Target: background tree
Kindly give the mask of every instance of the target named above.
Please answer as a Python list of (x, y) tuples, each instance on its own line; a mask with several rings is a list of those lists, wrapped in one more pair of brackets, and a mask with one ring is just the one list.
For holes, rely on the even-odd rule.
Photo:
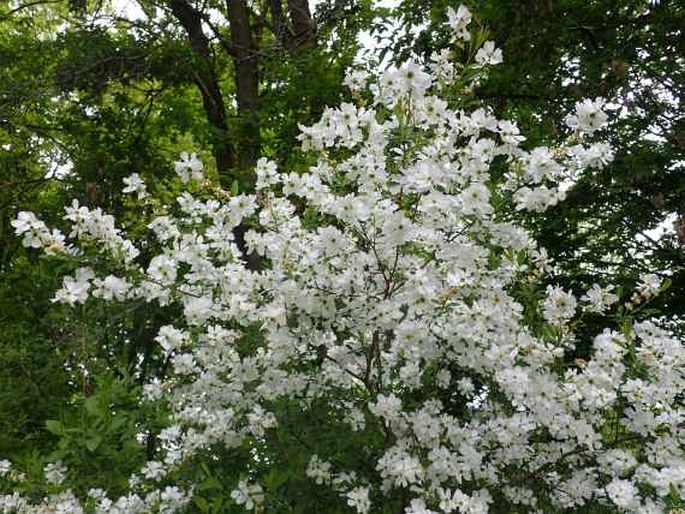
[[(155, 449), (154, 432), (141, 444), (120, 448), (143, 424), (154, 426), (157, 413), (142, 412), (136, 400), (141, 383), (164, 374), (165, 362), (152, 351), (154, 334), (171, 318), (155, 315), (144, 302), (83, 317), (50, 304), (51, 293), (59, 286), (58, 275), (20, 246), (9, 223), (22, 210), (35, 210), (48, 220), (59, 221), (70, 198), (123, 217), (126, 227), (144, 239), (148, 232), (120, 194), (123, 178), (135, 171), (150, 182), (153, 194), (148, 209), (161, 209), (173, 200), (179, 189), (169, 181), (179, 151), (195, 150), (201, 153), (210, 174), (218, 173), (224, 187), (250, 188), (249, 168), (258, 154), (265, 153), (287, 166), (300, 158), (294, 149), (298, 123), (310, 123), (326, 105), (336, 103), (342, 93), (341, 76), (357, 51), (356, 35), (366, 23), (370, 5), (361, 3), (323, 5), (316, 20), (305, 1), (258, 3), (208, 3), (175, 0), (140, 2), (145, 16), (126, 18), (107, 2), (11, 2), (0, 7), (0, 244), (0, 349), (0, 453), (15, 459), (29, 459), (40, 472), (46, 454), (72, 462), (91, 462), (91, 469), (79, 469), (84, 477), (98, 473), (104, 483), (120, 484)], [(118, 421), (113, 427), (109, 405), (117, 405)]]

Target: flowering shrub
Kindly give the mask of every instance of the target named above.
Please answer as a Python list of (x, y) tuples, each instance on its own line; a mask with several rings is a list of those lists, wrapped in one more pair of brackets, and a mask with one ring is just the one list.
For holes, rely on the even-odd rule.
[[(301, 128), (301, 147), (316, 159), (305, 173), (286, 172), (265, 158), (256, 163), (257, 192), (209, 200), (185, 191), (178, 199), (178, 215), (160, 214), (148, 223), (161, 251), (144, 262), (135, 243), (125, 238), (110, 216), (75, 203), (65, 211), (72, 227), (68, 239), (27, 212), (13, 222), (25, 245), (77, 258), (83, 265), (65, 280), (54, 301), (71, 304), (141, 300), (183, 312), (177, 323), (159, 329), (157, 350), (170, 364), (170, 372), (145, 385), (146, 402), (166, 402), (173, 411), (171, 424), (161, 432), (159, 455), (131, 479), (131, 494), (114, 500), (98, 489), (79, 502), (69, 490), (62, 463), (49, 464), (48, 481), (65, 487), (34, 507), (19, 494), (0, 497), (3, 511), (32, 511), (54, 504), (70, 512), (174, 512), (188, 507), (194, 486), (182, 471), (193, 459), (210, 458), (218, 448), (245, 451), (229, 495), (235, 508), (261, 512), (292, 511), (276, 503), (279, 487), (290, 480), (308, 479), (312, 490), (326, 489), (350, 512), (440, 513), (568, 509), (599, 503), (627, 512), (660, 512), (685, 494), (683, 398), (685, 355), (681, 343), (652, 321), (633, 322), (626, 315), (594, 338), (590, 354), (574, 361), (578, 315), (620, 308), (611, 286), (594, 285), (582, 298), (550, 285), (539, 300), (522, 295), (523, 284), (539, 283), (547, 268), (545, 254), (527, 232), (507, 219), (511, 208), (539, 212), (560, 201), (584, 168), (605, 166), (613, 157), (608, 145), (588, 139), (608, 120), (601, 101), (582, 101), (566, 119), (573, 135), (567, 147), (522, 149), (524, 138), (512, 122), (498, 120), (483, 108), (465, 113), (440, 96), (463, 71), (446, 51), (433, 55), (427, 68), (413, 61), (375, 77), (356, 70), (346, 81), (358, 102), (326, 110), (319, 124)], [(278, 448), (287, 439), (297, 439), (302, 457), (289, 469), (300, 476), (275, 477), (271, 470), (288, 458)], [(471, 40), (469, 11), (462, 7), (448, 15), (456, 46)], [(195, 155), (184, 154), (176, 169), (183, 183), (201, 180), (203, 167)], [(476, 69), (501, 62), (501, 52), (489, 41), (474, 49)], [(126, 182), (126, 191), (144, 199), (149, 192), (135, 173)], [(661, 286), (657, 276), (646, 276), (637, 293), (657, 294)], [(0, 480), (14, 480), (10, 462), (1, 461)], [(234, 229), (246, 226), (244, 250), (235, 243)], [(259, 256), (259, 266), (247, 265), (246, 252)], [(294, 427), (296, 417), (311, 426)], [(313, 438), (298, 438), (297, 433), (318, 434)]]

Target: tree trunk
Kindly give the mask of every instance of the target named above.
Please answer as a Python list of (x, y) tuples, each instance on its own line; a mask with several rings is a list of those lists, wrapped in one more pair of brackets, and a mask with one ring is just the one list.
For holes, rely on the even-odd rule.
[(250, 187), (254, 182), (251, 171), (261, 151), (261, 145), (259, 115), (259, 75), (258, 70), (259, 60), (250, 25), (250, 12), (245, 0), (227, 0), (228, 17), (231, 31), (231, 40), (234, 51), (233, 58), (236, 73), (237, 101), (240, 129), (238, 140), (238, 163), (242, 172), (241, 183), (244, 187)]
[(312, 17), (309, 7), (308, 0), (288, 0), (289, 10), (294, 32), (294, 48), (309, 48), (316, 45), (316, 24)]
[(289, 48), (289, 30), (285, 19), (284, 19), (281, 0), (271, 0), (270, 3), (273, 25), (276, 37), (282, 48)]

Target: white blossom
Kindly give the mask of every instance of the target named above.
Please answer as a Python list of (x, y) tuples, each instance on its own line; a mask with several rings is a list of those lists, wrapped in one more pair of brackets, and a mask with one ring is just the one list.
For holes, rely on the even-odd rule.
[(44, 468), (44, 473), (46, 481), (51, 484), (56, 484), (58, 485), (62, 483), (66, 477), (67, 469), (62, 463), (61, 461), (55, 461), (47, 464)]
[(614, 286), (610, 286), (603, 288), (597, 284), (593, 284), (591, 288), (581, 297), (581, 301), (586, 304), (585, 309), (589, 312), (603, 313), (610, 307), (618, 301), (618, 296), (612, 292)]
[(358, 487), (346, 493), (347, 505), (355, 509), (358, 514), (369, 514), (371, 505), (369, 497), (369, 489), (365, 487)]
[(637, 496), (638, 492), (634, 485), (629, 481), (616, 478), (606, 486), (606, 493), (613, 503), (621, 509), (627, 511), (633, 511), (638, 507), (639, 503)]
[(471, 36), (468, 30), (468, 25), (470, 24), (472, 16), (469, 10), (464, 5), (460, 5), (456, 11), (449, 6), (447, 10), (448, 24), (452, 32), (454, 38), (458, 40), (460, 39), (464, 41), (470, 41)]
[(640, 282), (638, 283), (637, 290), (644, 295), (648, 297), (653, 296), (659, 292), (662, 282), (661, 278), (656, 274), (650, 273), (640, 275)]
[(475, 61), (480, 64), (485, 65), (495, 65), (499, 64), (503, 62), (503, 58), (501, 49), (495, 47), (495, 43), (492, 41), (486, 41), (483, 45), (477, 52), (475, 56)]
[(203, 179), (203, 172), (204, 166), (195, 153), (188, 154), (188, 152), (181, 152), (180, 156), (180, 160), (175, 163), (174, 168), (183, 183), (187, 183), (192, 180), (199, 181)]
[(574, 113), (567, 115), (565, 122), (568, 127), (581, 132), (592, 133), (602, 128), (608, 120), (608, 116), (604, 111), (605, 101), (601, 97), (594, 100), (586, 99), (576, 104)]
[(123, 181), (126, 187), (122, 189), (122, 193), (127, 194), (131, 193), (135, 193), (139, 200), (143, 199), (148, 196), (146, 185), (141, 176), (137, 173), (134, 173), (129, 176), (124, 178)]
[(247, 510), (251, 510), (262, 503), (263, 499), (263, 490), (259, 484), (251, 484), (244, 480), (240, 480), (238, 484), (237, 488), (232, 491), (230, 495), (234, 502), (239, 505), (243, 505)]
[(568, 320), (575, 314), (577, 301), (573, 294), (566, 291), (556, 286), (547, 286), (547, 297), (543, 304), (543, 314), (546, 320), (554, 325), (558, 325)]

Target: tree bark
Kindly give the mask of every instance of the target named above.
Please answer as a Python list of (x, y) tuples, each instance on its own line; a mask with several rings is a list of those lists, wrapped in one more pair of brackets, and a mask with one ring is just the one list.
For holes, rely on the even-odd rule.
[(283, 15), (282, 0), (271, 0), (270, 3), (273, 25), (276, 37), (282, 48), (289, 48), (289, 30)]
[(254, 179), (250, 171), (257, 159), (261, 150), (261, 144), (259, 114), (259, 60), (250, 25), (250, 12), (245, 0), (226, 0), (231, 33), (231, 40), (234, 50), (233, 55), (236, 77), (238, 111), (240, 127), (240, 133), (238, 139), (238, 164), (242, 172), (241, 182), (243, 186), (252, 186)]
[(313, 18), (310, 10), (308, 0), (288, 0), (289, 10), (294, 32), (294, 48), (308, 48), (316, 46), (316, 23)]

